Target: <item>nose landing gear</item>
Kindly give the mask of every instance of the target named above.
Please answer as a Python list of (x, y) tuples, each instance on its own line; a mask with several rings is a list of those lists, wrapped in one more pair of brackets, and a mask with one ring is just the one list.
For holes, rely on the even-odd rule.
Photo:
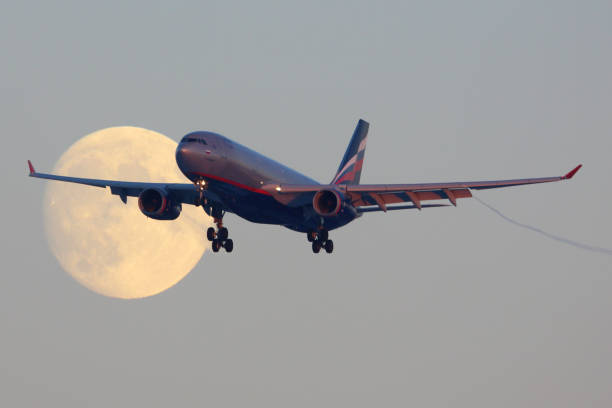
[(194, 183), (199, 194), (198, 198), (196, 200), (195, 205), (197, 206), (201, 205), (203, 206), (207, 204), (208, 204), (207, 200), (204, 196), (204, 191), (208, 188), (208, 184), (205, 179), (199, 179), (194, 182)]
[(217, 230), (212, 227), (208, 227), (206, 235), (208, 240), (212, 242), (212, 249), (214, 253), (219, 252), (220, 248), (224, 248), (227, 253), (233, 252), (233, 240), (229, 238), (229, 233), (227, 228), (223, 226), (222, 215), (218, 217), (219, 213), (213, 210), (214, 221), (217, 226)]
[(333, 253), (334, 245), (332, 240), (328, 238), (328, 230), (322, 229), (317, 232), (312, 231), (307, 233), (307, 240), (312, 243), (312, 249), (313, 253), (319, 253), (322, 248), (328, 253)]

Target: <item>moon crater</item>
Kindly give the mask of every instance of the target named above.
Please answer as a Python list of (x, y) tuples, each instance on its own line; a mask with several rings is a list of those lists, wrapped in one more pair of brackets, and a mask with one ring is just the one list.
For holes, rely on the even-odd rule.
[[(184, 204), (180, 217), (172, 222), (149, 219), (140, 212), (136, 198), (130, 196), (126, 206), (107, 189), (49, 180), (44, 200), (46, 234), (51, 250), (65, 271), (84, 286), (102, 295), (120, 298), (140, 298), (155, 295), (173, 286), (187, 275), (199, 261), (208, 246), (203, 232), (213, 221), (199, 208)], [(61, 156), (54, 169), (55, 174), (80, 177), (132, 181), (182, 183), (187, 182), (175, 163), (176, 142), (162, 134), (142, 128), (125, 126), (104, 129), (90, 134), (77, 141)]]

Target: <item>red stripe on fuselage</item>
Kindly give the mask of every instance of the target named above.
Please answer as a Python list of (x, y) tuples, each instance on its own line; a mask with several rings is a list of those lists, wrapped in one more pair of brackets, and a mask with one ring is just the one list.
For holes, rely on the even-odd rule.
[(214, 175), (195, 172), (196, 175), (206, 178), (211, 179), (229, 184), (234, 186), (248, 191), (257, 193), (265, 195), (271, 196), (272, 194), (264, 190), (251, 187), (237, 182), (232, 180), (227, 179)]

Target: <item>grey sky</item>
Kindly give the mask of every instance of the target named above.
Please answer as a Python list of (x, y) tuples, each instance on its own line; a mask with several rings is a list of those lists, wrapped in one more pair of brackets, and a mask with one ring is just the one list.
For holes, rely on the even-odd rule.
[(226, 220), (237, 246), (233, 255), (206, 256), (181, 283), (156, 297), (135, 301), (108, 299), (87, 290), (62, 271), (46, 244), (41, 210), (44, 182), (26, 178), (28, 157), (41, 170), (50, 170), (63, 151), (83, 135), (108, 126), (135, 125), (159, 131), (175, 139), (196, 128), (217, 131), (321, 181), (330, 181), (359, 116), (372, 123), (362, 179), (363, 183), (459, 180), (560, 175), (582, 161), (584, 168), (571, 182), (484, 192), (478, 195), (518, 222), (534, 225), (551, 233), (596, 246), (612, 248), (610, 206), (612, 103), (612, 5), (609, 1), (425, 2), (196, 2), (177, 5), (149, 2), (15, 2), (4, 4), (0, 19), (0, 127), (5, 145), (0, 165), (3, 182), (0, 293), (0, 406), (251, 406), (272, 407), (391, 406), (458, 407), (575, 406), (609, 407), (612, 402), (612, 269), (610, 256), (584, 252), (508, 224), (474, 200), (461, 200), (459, 207), (368, 215), (332, 235), (336, 248), (333, 256), (313, 255), (304, 236), (278, 227), (254, 225), (230, 215)]

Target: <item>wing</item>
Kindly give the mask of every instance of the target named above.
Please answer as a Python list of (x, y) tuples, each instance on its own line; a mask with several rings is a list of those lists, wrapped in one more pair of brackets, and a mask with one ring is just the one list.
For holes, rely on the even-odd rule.
[[(270, 192), (280, 195), (292, 195), (328, 189), (342, 191), (349, 199), (359, 212), (380, 211), (415, 208), (419, 209), (441, 205), (433, 204), (422, 204), (423, 201), (434, 200), (449, 200), (453, 205), (457, 206), (457, 199), (472, 197), (471, 190), (479, 190), (553, 182), (571, 179), (583, 165), (579, 165), (563, 176), (521, 179), (486, 181), (460, 182), (420, 184), (392, 184), (350, 185), (281, 185), (267, 186)], [(408, 202), (413, 205), (397, 205)]]
[[(128, 196), (137, 197), (143, 191), (150, 188), (156, 188), (165, 190), (177, 201), (186, 204), (198, 205), (200, 198), (200, 194), (194, 184), (188, 183), (158, 183), (132, 182), (98, 179), (80, 178), (41, 173), (36, 172), (31, 162), (28, 159), (29, 172), (30, 177), (68, 182), (103, 188), (110, 187), (111, 194), (120, 196), (121, 200), (125, 203)], [(221, 202), (217, 196), (208, 191), (204, 191), (204, 196), (211, 200)]]

